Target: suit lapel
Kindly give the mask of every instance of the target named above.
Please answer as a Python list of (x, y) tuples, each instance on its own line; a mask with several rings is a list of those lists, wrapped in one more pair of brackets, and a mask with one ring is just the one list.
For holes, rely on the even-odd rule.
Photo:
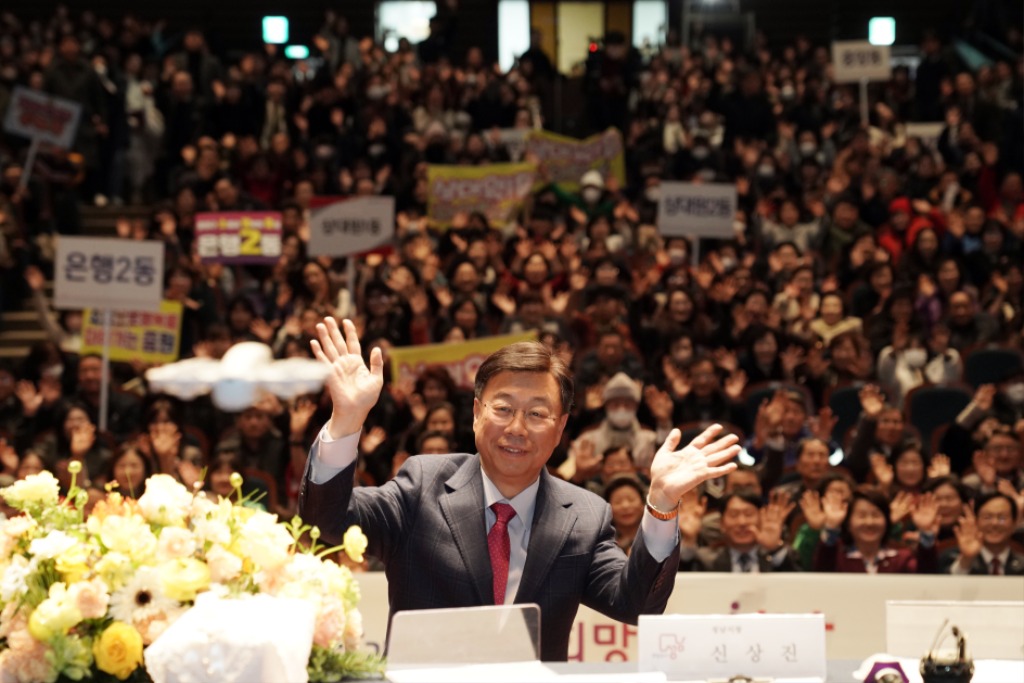
[(468, 574), (472, 579), (478, 595), (479, 603), (483, 605), (493, 604), (493, 578), (486, 538), (486, 522), (483, 506), (484, 496), (482, 478), (478, 457), (469, 460), (445, 483), (446, 491), (441, 497), (440, 505)]
[(577, 518), (577, 514), (572, 509), (573, 503), (571, 499), (560, 497), (551, 485), (550, 475), (542, 469), (524, 570), (514, 602), (519, 603), (535, 602), (540, 589), (545, 582), (553, 563), (561, 552)]
[(733, 572), (731, 553), (727, 547), (721, 549), (715, 556), (711, 567), (711, 571), (718, 572)]

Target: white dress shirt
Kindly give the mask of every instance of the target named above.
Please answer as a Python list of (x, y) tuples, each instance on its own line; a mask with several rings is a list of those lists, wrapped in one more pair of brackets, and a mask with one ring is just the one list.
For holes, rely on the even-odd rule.
[[(496, 515), (490, 507), (493, 503), (504, 502), (512, 505), (517, 514), (508, 523), (511, 547), (509, 573), (506, 588), (506, 602), (510, 602), (518, 589), (524, 568), (539, 487), (539, 478), (512, 499), (505, 498), (481, 468), (483, 483), (486, 526), (482, 533), (487, 533), (496, 521)], [(325, 426), (319, 433), (318, 455), (310, 464), (310, 480), (316, 484), (324, 484), (355, 461), (358, 455), (359, 432), (333, 440)], [(678, 527), (674, 519), (666, 521), (656, 519), (645, 510), (641, 523), (641, 528), (648, 551), (656, 561), (661, 562), (669, 556), (678, 543)]]

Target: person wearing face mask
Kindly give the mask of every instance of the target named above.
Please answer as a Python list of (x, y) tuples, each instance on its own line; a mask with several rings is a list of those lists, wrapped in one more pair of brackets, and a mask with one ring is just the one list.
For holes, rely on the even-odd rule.
[(600, 171), (592, 169), (587, 171), (580, 177), (578, 193), (567, 192), (559, 187), (557, 183), (550, 184), (543, 191), (549, 190), (555, 194), (561, 204), (569, 206), (579, 210), (585, 215), (587, 222), (596, 217), (602, 216), (611, 219), (616, 202), (616, 194), (606, 187), (606, 182)]
[(884, 347), (878, 356), (877, 365), (877, 372), (879, 380), (898, 405), (902, 405), (903, 400), (910, 391), (926, 382), (925, 368), (929, 361), (928, 351), (919, 334), (908, 334), (902, 331), (896, 331), (893, 335), (893, 344)]
[(611, 448), (626, 446), (632, 451), (636, 467), (643, 472), (649, 467), (655, 453), (656, 432), (640, 425), (637, 416), (641, 395), (641, 385), (623, 372), (618, 372), (607, 381), (602, 392), (604, 418), (597, 426), (580, 437), (593, 443), (595, 452), (602, 453)]

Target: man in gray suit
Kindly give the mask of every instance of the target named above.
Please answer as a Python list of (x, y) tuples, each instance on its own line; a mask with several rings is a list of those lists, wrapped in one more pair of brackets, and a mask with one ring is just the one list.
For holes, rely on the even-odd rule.
[(319, 340), (311, 342), (315, 356), (330, 367), (327, 384), (333, 403), (333, 413), (312, 447), (300, 493), (299, 508), (305, 522), (318, 525), (325, 540), (337, 543), (349, 525), (360, 524), (369, 539), (369, 553), (385, 562), (391, 615), (402, 610), (534, 602), (541, 607), (541, 659), (566, 660), (573, 621), (581, 603), (617, 620), (635, 624), (640, 613), (662, 613), (672, 590), (679, 559), (676, 517), (681, 496), (704, 481), (730, 472), (739, 449), (733, 436), (712, 440), (721, 428), (713, 427), (679, 451), (680, 431), (673, 430), (652, 463), (648, 506), (628, 558), (616, 545), (608, 503), (593, 494), (549, 475), (545, 466), (564, 429), (572, 406), (573, 381), (566, 365), (540, 342), (515, 343), (493, 354), (481, 366), (476, 376), (473, 426), (479, 453), (410, 457), (394, 479), (376, 488), (353, 488), (358, 438), (364, 421), (383, 387), (383, 361), (380, 349), (372, 349), (367, 368), (353, 323), (344, 320), (344, 334), (332, 317), (317, 326)]

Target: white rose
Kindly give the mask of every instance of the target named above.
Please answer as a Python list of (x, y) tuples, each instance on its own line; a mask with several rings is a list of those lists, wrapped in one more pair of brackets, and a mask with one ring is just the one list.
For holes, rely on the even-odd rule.
[(11, 506), (21, 509), (30, 504), (53, 505), (58, 503), (60, 487), (58, 481), (49, 471), (44, 471), (17, 481), (10, 486), (0, 489), (0, 493)]
[(232, 580), (241, 573), (243, 564), (241, 558), (232, 553), (219, 544), (214, 544), (206, 554), (206, 561), (211, 573), (211, 581), (215, 583), (223, 583)]
[(159, 474), (151, 477), (147, 480), (144, 493), (138, 500), (139, 508), (145, 518), (150, 522), (167, 526), (180, 525), (189, 513), (193, 503), (193, 496), (185, 487), (169, 475)]
[(61, 531), (56, 530), (50, 532), (44, 537), (33, 540), (29, 547), (29, 552), (33, 555), (41, 559), (52, 559), (62, 554), (76, 545), (77, 541), (72, 537)]
[(261, 512), (257, 512), (244, 524), (240, 531), (239, 547), (244, 554), (249, 557), (257, 564), (265, 568), (273, 568), (280, 567), (289, 560), (289, 549), (293, 542), (292, 537), (284, 527), (278, 523), (275, 515)]
[(28, 591), (27, 578), (35, 570), (35, 564), (30, 562), (24, 556), (15, 555), (0, 577), (0, 601), (7, 603), (18, 597), (22, 596)]
[(231, 533), (230, 528), (226, 522), (218, 519), (210, 519), (200, 518), (193, 520), (193, 529), (196, 539), (201, 542), (211, 542), (224, 545), (230, 544), (231, 538)]

